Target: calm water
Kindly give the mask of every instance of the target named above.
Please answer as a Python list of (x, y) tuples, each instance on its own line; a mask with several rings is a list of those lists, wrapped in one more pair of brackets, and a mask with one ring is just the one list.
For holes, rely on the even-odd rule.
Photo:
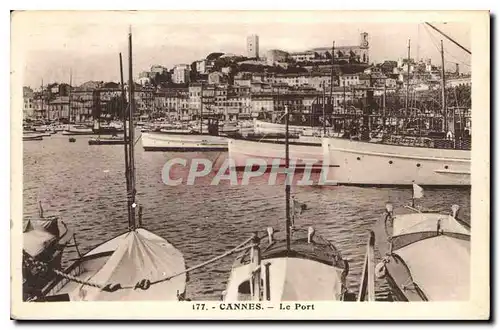
[[(169, 158), (178, 157), (188, 158), (199, 157), (208, 158), (219, 164), (227, 157), (227, 153), (179, 153), (143, 152), (140, 140), (136, 146), (136, 156), (138, 203), (144, 207), (143, 223), (146, 228), (165, 238), (183, 252), (188, 268), (224, 252), (245, 240), (256, 230), (263, 230), (267, 227), (283, 228), (285, 203), (283, 185), (268, 186), (263, 179), (254, 181), (248, 186), (223, 184), (214, 186), (209, 184), (211, 179), (197, 180), (195, 185), (168, 186), (163, 183), (161, 173), (163, 166)], [(68, 143), (68, 137), (56, 135), (42, 141), (24, 142), (24, 219), (38, 215), (38, 201), (42, 202), (46, 214), (56, 214), (77, 233), (77, 239), (81, 252), (86, 252), (92, 247), (125, 231), (127, 227), (125, 181), (124, 177), (123, 146), (88, 146), (88, 137), (76, 137), (76, 143)], [(295, 222), (299, 225), (313, 225), (316, 231), (336, 245), (351, 265), (348, 280), (350, 289), (357, 293), (364, 257), (368, 231), (384, 212), (385, 203), (391, 201), (395, 206), (407, 203), (411, 197), (411, 189), (342, 187), (317, 187), (295, 186), (291, 190), (298, 200), (307, 204), (309, 209)], [(186, 295), (194, 300), (219, 300), (226, 283), (234, 257), (230, 257), (191, 273)], [(423, 206), (435, 209), (449, 209), (454, 202), (462, 206), (462, 216), (467, 222), (470, 217), (470, 190), (438, 189), (426, 189), (424, 199), (420, 202)], [(377, 294), (379, 298), (385, 297), (387, 290), (383, 281), (377, 281)], [(67, 253), (66, 260), (75, 256)]]

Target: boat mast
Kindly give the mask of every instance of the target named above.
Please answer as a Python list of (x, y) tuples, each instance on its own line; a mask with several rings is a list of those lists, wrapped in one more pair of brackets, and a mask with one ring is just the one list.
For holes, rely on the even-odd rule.
[(44, 98), (43, 81), (43, 77), (41, 80), (41, 113), (43, 117), (44, 115)]
[[(326, 124), (325, 105), (326, 101), (325, 88), (325, 83), (323, 80), (323, 100), (322, 98), (323, 104), (323, 136), (327, 135), (326, 134)], [(287, 116), (288, 118), (288, 115)]]
[[(334, 71), (334, 57), (335, 45), (335, 41), (333, 41), (332, 44), (332, 59), (331, 66), (330, 92), (330, 102), (332, 106), (332, 115), (333, 113), (334, 106), (333, 97), (333, 89)], [(324, 133), (326, 134), (326, 130)]]
[(446, 83), (445, 70), (444, 53), (443, 42), (441, 39), (441, 51), (442, 71), (442, 112), (444, 117), (443, 128), (446, 133), (447, 129), (447, 125), (448, 127), (447, 119), (447, 115), (446, 94)]
[(68, 106), (69, 104), (68, 113), (69, 121), (71, 124), (71, 113), (72, 115), (71, 106), (71, 101), (72, 77), (72, 71), (70, 68), (70, 77), (69, 84), (68, 101)]
[(385, 130), (386, 118), (386, 81), (384, 78), (384, 86), (383, 103), (383, 130)]
[(203, 132), (203, 82), (201, 82), (200, 97), (200, 134), (204, 133)]
[[(123, 111), (124, 139), (125, 166), (125, 170), (127, 193), (127, 197), (131, 191), (130, 180), (129, 161), (129, 156), (127, 136), (127, 114), (126, 97), (124, 84), (123, 71), (122, 54), (119, 52), (120, 73), (121, 89), (121, 94)], [(127, 201), (127, 211), (129, 224), (129, 228), (133, 227), (132, 217), (133, 209), (129, 201)]]
[(132, 62), (132, 33), (130, 29), (129, 34), (129, 91), (129, 141), (128, 139), (129, 147), (129, 170), (130, 190), (127, 195), (131, 211), (129, 222), (131, 229), (135, 229), (136, 224), (135, 221), (135, 193), (136, 195), (135, 186), (135, 174), (134, 151), (134, 130), (133, 119), (135, 107), (134, 96), (134, 89)]
[(410, 75), (410, 38), (408, 41), (408, 46), (407, 65), (407, 81), (405, 103), (405, 118), (408, 114), (408, 101), (409, 93)]
[(290, 252), (290, 229), (291, 225), (290, 212), (290, 184), (288, 180), (289, 158), (289, 117), (288, 106), (285, 106), (285, 190), (286, 204), (285, 203), (286, 210), (286, 250)]

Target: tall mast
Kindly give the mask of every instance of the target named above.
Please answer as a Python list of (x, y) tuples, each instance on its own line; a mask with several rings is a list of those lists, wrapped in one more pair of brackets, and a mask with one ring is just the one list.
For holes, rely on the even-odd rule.
[(290, 212), (290, 185), (288, 180), (289, 158), (289, 115), (288, 106), (285, 106), (285, 170), (285, 195), (286, 201), (285, 205), (286, 209), (286, 248), (288, 252), (290, 249), (290, 229), (291, 225)]
[(447, 114), (446, 93), (446, 83), (445, 70), (444, 53), (443, 42), (441, 39), (441, 50), (442, 70), (442, 112), (444, 117), (443, 128), (446, 132), (447, 130), (447, 125), (448, 127), (447, 118)]
[(410, 38), (408, 41), (408, 47), (407, 66), (407, 81), (405, 101), (405, 118), (408, 114), (408, 101), (409, 93), (410, 75)]
[(44, 115), (44, 98), (43, 81), (43, 77), (41, 80), (41, 113), (43, 117)]
[[(326, 101), (325, 97), (325, 83), (323, 80), (323, 134), (325, 137), (326, 133), (326, 122), (325, 105)], [(288, 118), (288, 115), (287, 116)]]
[[(125, 89), (124, 85), (123, 70), (122, 55), (123, 54), (119, 53), (120, 73), (121, 89), (121, 93), (123, 112), (124, 137), (124, 142), (125, 164), (125, 170), (127, 193), (127, 197), (131, 191), (130, 178), (129, 161), (130, 163), (129, 156), (127, 136), (127, 110)], [(129, 228), (133, 228), (132, 216), (131, 216), (134, 211), (131, 206), (131, 202), (127, 201), (127, 211), (129, 224)]]
[(386, 81), (384, 78), (384, 86), (383, 103), (383, 128), (385, 131), (386, 113)]
[(70, 75), (69, 86), (68, 101), (69, 106), (68, 111), (69, 122), (71, 123), (71, 116), (72, 112), (71, 107), (71, 99), (72, 81), (72, 71), (70, 68)]
[(128, 199), (131, 208), (131, 212), (129, 222), (131, 225), (131, 229), (135, 229), (136, 224), (135, 221), (135, 193), (136, 195), (135, 186), (135, 174), (134, 151), (134, 127), (133, 122), (135, 106), (134, 97), (134, 92), (135, 86), (133, 80), (132, 57), (132, 33), (130, 29), (129, 36), (129, 102), (129, 141), (128, 139), (129, 147), (129, 168), (130, 186), (130, 190), (128, 194)]
[(201, 82), (200, 97), (200, 134), (204, 133), (203, 132), (203, 82)]
[(332, 46), (332, 60), (331, 65), (332, 65), (331, 69), (330, 90), (330, 102), (332, 106), (332, 115), (333, 113), (334, 106), (333, 97), (333, 89), (334, 71), (334, 57), (335, 45), (335, 41), (333, 41)]

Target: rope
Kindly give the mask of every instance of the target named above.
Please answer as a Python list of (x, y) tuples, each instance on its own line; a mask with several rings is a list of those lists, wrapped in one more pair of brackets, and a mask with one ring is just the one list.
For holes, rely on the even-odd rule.
[(52, 270), (58, 275), (62, 277), (72, 281), (83, 285), (95, 287), (103, 290), (104, 286), (98, 284), (78, 279), (78, 278), (55, 269)]
[[(140, 289), (145, 290), (149, 289), (152, 285), (171, 280), (171, 279), (203, 267), (211, 263), (213, 263), (223, 258), (235, 253), (246, 250), (255, 246), (257, 244), (246, 245), (257, 238), (253, 236), (234, 248), (222, 254), (211, 259), (177, 273), (155, 281), (151, 281), (147, 279), (144, 279), (140, 281), (133, 286), (122, 286), (118, 283), (114, 284), (101, 285), (93, 282), (85, 281), (56, 269), (52, 270), (58, 275), (69, 280), (80, 284), (97, 288), (109, 292), (114, 292), (118, 290), (129, 289)], [(48, 265), (29, 256), (29, 261), (36, 265), (43, 267), (48, 267)]]
[(243, 246), (241, 245), (245, 244), (254, 239), (253, 237), (243, 243), (239, 246), (230, 250), (223, 254), (219, 256), (213, 258), (196, 266), (191, 267), (181, 272), (175, 274), (153, 282), (151, 282), (151, 284), (155, 284), (167, 281), (173, 278), (200, 268), (217, 261), (221, 259), (234, 253), (249, 249), (250, 248), (254, 246), (255, 245)]

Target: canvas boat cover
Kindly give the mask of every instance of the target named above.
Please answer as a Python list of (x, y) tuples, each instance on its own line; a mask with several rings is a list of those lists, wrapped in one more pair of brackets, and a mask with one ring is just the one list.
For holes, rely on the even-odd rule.
[(33, 257), (35, 257), (41, 253), (55, 242), (59, 238), (60, 230), (59, 232), (58, 219), (55, 217), (50, 217), (37, 220), (28, 220), (23, 229), (23, 247), (26, 252)]
[[(270, 301), (312, 301), (316, 300), (321, 301), (334, 301), (341, 300), (342, 292), (341, 269), (308, 259), (298, 258), (288, 258), (278, 258), (266, 259), (262, 262), (261, 269), (265, 269), (267, 264), (269, 272)], [(233, 268), (228, 284), (225, 299), (227, 301), (247, 300), (245, 298), (241, 299), (241, 295), (238, 291), (240, 286), (251, 278), (251, 275), (254, 265), (250, 263)], [(265, 274), (263, 270), (261, 273), (262, 282), (265, 287)]]
[(30, 256), (35, 257), (42, 253), (46, 249), (52, 245), (57, 239), (57, 237), (45, 231), (41, 230), (33, 229), (23, 234), (23, 250), (29, 254)]
[[(463, 301), (469, 299), (470, 281), (470, 240), (444, 235), (429, 238), (422, 239), (393, 251), (403, 259), (410, 272), (413, 280), (424, 293), (428, 300), (437, 301)], [(444, 232), (470, 235), (470, 230), (459, 224), (452, 216), (433, 213), (416, 213), (396, 217), (394, 224), (394, 237), (405, 234), (429, 231), (436, 231), (438, 219), (440, 222), (440, 227)]]
[[(165, 240), (144, 230), (140, 229), (125, 234), (115, 251), (103, 265), (84, 280), (103, 285), (111, 284), (112, 285), (119, 284), (123, 287), (128, 286), (134, 286), (142, 280), (146, 279), (152, 282), (185, 270), (185, 262), (182, 254)], [(112, 292), (107, 292), (97, 288), (85, 285), (78, 285), (75, 290), (69, 293), (71, 300), (97, 301), (102, 300), (177, 300), (177, 293), (182, 294), (185, 290), (186, 275), (183, 274), (168, 281), (153, 285), (148, 290), (136, 289), (125, 289)]]

